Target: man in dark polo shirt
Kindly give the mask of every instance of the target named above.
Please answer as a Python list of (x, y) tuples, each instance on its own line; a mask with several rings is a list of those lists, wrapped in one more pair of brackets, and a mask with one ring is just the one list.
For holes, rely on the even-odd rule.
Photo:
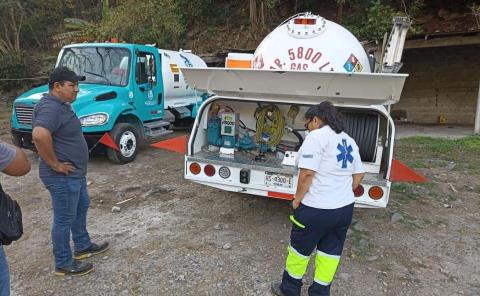
[[(75, 100), (79, 91), (78, 81), (86, 80), (84, 76), (79, 76), (65, 67), (59, 67), (54, 69), (49, 78), (49, 93), (45, 94), (35, 107), (33, 117), (33, 129), (32, 133), (33, 141), (41, 158), (39, 166), (39, 176), (51, 195), (54, 218), (51, 235), (55, 260), (55, 275), (82, 275), (93, 271), (93, 264), (81, 260), (106, 251), (109, 247), (108, 242), (97, 244), (91, 242), (86, 226), (87, 213), (90, 202), (86, 182), (86, 177), (88, 158), (88, 147), (81, 130), (81, 123), (70, 106)], [(73, 259), (70, 245), (70, 234), (71, 232), (75, 250)]]

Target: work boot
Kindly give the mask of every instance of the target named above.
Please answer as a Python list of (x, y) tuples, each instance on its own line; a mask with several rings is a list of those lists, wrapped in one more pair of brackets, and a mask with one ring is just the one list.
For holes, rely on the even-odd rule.
[(80, 251), (75, 251), (74, 254), (74, 258), (78, 260), (80, 260), (88, 258), (101, 253), (106, 252), (109, 248), (109, 244), (108, 242), (104, 242), (100, 244), (91, 243), (93, 244), (88, 248), (84, 250)]
[(271, 291), (274, 295), (279, 296), (287, 296), (282, 292), (281, 287), (281, 283), (272, 283), (271, 286)]
[(93, 271), (93, 266), (91, 263), (87, 262), (82, 262), (77, 260), (73, 260), (71, 265), (70, 267), (60, 268), (55, 268), (55, 275), (60, 276), (70, 275), (75, 276), (80, 276), (85, 275)]

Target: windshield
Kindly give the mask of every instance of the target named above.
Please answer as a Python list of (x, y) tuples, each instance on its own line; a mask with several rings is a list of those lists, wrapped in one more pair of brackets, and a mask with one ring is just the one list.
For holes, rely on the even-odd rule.
[(65, 48), (58, 64), (58, 66), (65, 66), (74, 71), (79, 75), (86, 76), (86, 80), (82, 83), (90, 83), (111, 85), (120, 86), (126, 86), (128, 83), (129, 72), (130, 54), (128, 50), (123, 48), (103, 47), (80, 47), (76, 48)]

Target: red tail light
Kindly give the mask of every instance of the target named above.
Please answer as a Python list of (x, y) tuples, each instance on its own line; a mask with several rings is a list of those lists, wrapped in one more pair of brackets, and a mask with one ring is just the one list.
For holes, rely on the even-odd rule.
[(295, 19), (294, 20), (294, 24), (307, 25), (315, 25), (316, 23), (316, 19), (299, 18)]
[(216, 171), (215, 167), (212, 165), (206, 165), (204, 168), (204, 172), (207, 176), (211, 177), (215, 175)]
[(377, 186), (374, 186), (369, 189), (368, 193), (371, 199), (376, 200), (378, 200), (382, 198), (384, 194), (383, 189), (381, 187)]
[(352, 192), (354, 192), (354, 196), (357, 197), (361, 197), (364, 193), (364, 187), (361, 185), (360, 185)]
[(199, 164), (197, 163), (191, 163), (189, 167), (189, 169), (192, 174), (197, 175), (201, 172), (201, 168)]

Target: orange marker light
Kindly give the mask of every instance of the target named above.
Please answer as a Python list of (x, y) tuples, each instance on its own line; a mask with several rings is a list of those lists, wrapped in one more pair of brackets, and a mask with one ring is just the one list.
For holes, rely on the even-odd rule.
[(199, 164), (197, 163), (191, 163), (189, 167), (189, 169), (192, 174), (197, 175), (201, 172), (201, 168)]
[(307, 25), (315, 25), (316, 23), (316, 19), (299, 18), (298, 18), (294, 20), (294, 24)]
[(384, 194), (383, 189), (381, 187), (377, 186), (374, 186), (369, 189), (368, 193), (371, 199), (376, 200), (378, 200), (382, 198)]

